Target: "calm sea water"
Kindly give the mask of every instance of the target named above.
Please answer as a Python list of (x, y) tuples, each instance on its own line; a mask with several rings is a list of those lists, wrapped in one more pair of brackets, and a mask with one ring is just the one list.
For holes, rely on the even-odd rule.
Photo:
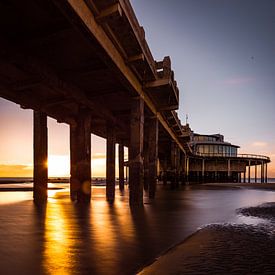
[(151, 202), (146, 196), (144, 206), (140, 208), (130, 208), (128, 204), (128, 191), (121, 193), (117, 189), (115, 203), (111, 205), (105, 199), (105, 187), (94, 187), (91, 204), (87, 206), (80, 206), (72, 203), (69, 198), (68, 184), (51, 184), (50, 186), (63, 186), (64, 190), (49, 190), (49, 198), (47, 204), (43, 209), (35, 206), (32, 200), (32, 192), (24, 191), (14, 192), (8, 191), (0, 192), (0, 258), (1, 274), (133, 274), (140, 268), (152, 260), (170, 247), (180, 242), (205, 224), (230, 222), (237, 223), (256, 223), (262, 220), (238, 216), (235, 211), (237, 208), (256, 205), (266, 202), (275, 201), (275, 192), (226, 188), (222, 189), (203, 186), (188, 186), (182, 187), (178, 190), (170, 190), (169, 187), (158, 186), (157, 197)]

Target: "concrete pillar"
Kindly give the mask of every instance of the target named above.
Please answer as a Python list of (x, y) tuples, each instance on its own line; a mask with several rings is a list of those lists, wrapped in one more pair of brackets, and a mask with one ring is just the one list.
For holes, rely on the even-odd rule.
[(255, 165), (255, 183), (257, 183), (257, 165)]
[(129, 196), (130, 204), (135, 205), (139, 205), (143, 203), (143, 177), (144, 173), (143, 168), (144, 170), (143, 163), (143, 148), (144, 126), (144, 102), (142, 98), (138, 97), (138, 98), (132, 98), (131, 109), (130, 140), (129, 155)]
[(189, 182), (189, 159), (190, 158), (186, 157), (186, 181)]
[(124, 148), (123, 144), (119, 144), (119, 188), (121, 191), (124, 190)]
[(106, 197), (108, 201), (113, 202), (115, 197), (115, 139), (114, 128), (112, 125), (108, 125), (107, 130), (107, 148), (106, 153), (107, 151), (106, 160)]
[(48, 155), (47, 120), (46, 114), (34, 110), (33, 115), (33, 153), (34, 159), (33, 182), (34, 180), (33, 187), (33, 197), (35, 202), (42, 202), (47, 200), (47, 193), (48, 171), (47, 163)]
[(173, 140), (171, 143), (171, 169), (172, 173), (171, 177), (172, 175), (171, 182), (171, 188), (175, 188), (176, 186), (176, 154), (177, 154), (176, 150), (177, 150), (176, 146), (177, 146), (175, 142)]
[(228, 177), (228, 181), (231, 181), (231, 162), (229, 158), (228, 160), (228, 170), (227, 168), (228, 172), (227, 170)]
[(261, 181), (259, 182), (263, 183), (263, 177), (264, 179), (263, 172), (263, 162), (261, 162)]
[(184, 174), (185, 172), (184, 173), (185, 157), (185, 153), (181, 152), (180, 157), (180, 180), (181, 184), (184, 184), (185, 182)]
[(148, 126), (148, 150), (149, 168), (149, 172), (148, 177), (149, 175), (149, 198), (154, 198), (155, 196), (157, 180), (157, 171), (158, 151), (158, 120), (156, 116), (149, 118)]
[(202, 182), (204, 182), (205, 176), (205, 159), (202, 159)]
[(267, 163), (265, 163), (265, 183), (269, 182), (268, 181), (268, 174)]
[(149, 175), (149, 146), (148, 141), (149, 143), (148, 137), (149, 139), (149, 133), (150, 129), (149, 128), (149, 124), (147, 120), (146, 119), (144, 126), (144, 145), (143, 149), (144, 157), (144, 164), (143, 162), (144, 168), (144, 190), (146, 190), (146, 192), (149, 188), (149, 180), (150, 182)]
[(180, 172), (180, 149), (178, 145), (176, 147), (176, 184), (177, 188), (179, 186)]
[[(245, 170), (243, 177), (243, 183), (246, 183), (246, 172)], [(246, 168), (245, 167), (245, 169), (246, 169)]]
[(162, 175), (163, 181), (163, 185), (167, 185), (167, 159), (165, 156), (165, 159), (163, 161), (163, 165), (162, 169), (163, 167)]
[(79, 202), (90, 202), (91, 194), (91, 118), (88, 111), (84, 109), (80, 109), (78, 115), (74, 124), (70, 125), (70, 155), (71, 167), (70, 188), (70, 192), (71, 200)]
[(251, 161), (249, 160), (248, 174), (248, 182), (249, 184), (251, 182), (250, 177), (251, 179), (251, 172), (250, 174), (251, 170), (250, 172), (251, 168)]
[(128, 166), (126, 166), (125, 169), (125, 178), (126, 184), (130, 183), (128, 181), (129, 176), (128, 178)]

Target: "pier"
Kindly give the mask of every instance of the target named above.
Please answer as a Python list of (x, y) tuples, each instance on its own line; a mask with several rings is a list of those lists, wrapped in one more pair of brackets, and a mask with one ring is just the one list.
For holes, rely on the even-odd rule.
[[(250, 155), (231, 155), (231, 151), (199, 152), (190, 147), (192, 132), (187, 125), (182, 125), (177, 112), (179, 105), (179, 91), (169, 56), (165, 57), (161, 60), (155, 60), (146, 41), (144, 29), (140, 25), (128, 0), (36, 0), (20, 1), (11, 0), (0, 4), (1, 27), (0, 46), (0, 96), (18, 104), (24, 109), (33, 109), (34, 163), (34, 201), (41, 202), (47, 200), (47, 191), (48, 173), (47, 168), (48, 150), (47, 117), (55, 118), (58, 122), (68, 124), (70, 128), (70, 196), (73, 201), (82, 202), (89, 202), (91, 198), (91, 178), (92, 174), (91, 161), (91, 133), (106, 139), (106, 200), (112, 203), (115, 199), (115, 146), (119, 143), (119, 189), (124, 190), (124, 166), (129, 167), (129, 204), (139, 205), (143, 204), (143, 190), (147, 190), (150, 198), (155, 198), (157, 180), (162, 179), (164, 186), (168, 181), (173, 189), (186, 182), (225, 181), (242, 181), (251, 180), (250, 166), (255, 166), (255, 181), (257, 181), (257, 166), (261, 166), (261, 182), (267, 182), (267, 165), (270, 161), (269, 157)], [(124, 163), (124, 150), (127, 146), (129, 153), (128, 161)]]
[[(179, 106), (179, 92), (169, 56), (159, 61), (154, 60), (146, 41), (144, 29), (140, 25), (128, 0), (119, 1), (95, 0), (45, 0), (39, 1), (30, 0), (26, 1), (12, 1), (0, 3), (1, 28), (0, 47), (0, 96), (18, 104), (24, 109), (33, 109), (34, 163), (34, 200), (38, 202), (47, 200), (47, 183), (48, 179), (47, 166), (47, 116), (70, 126), (70, 191), (72, 201), (89, 202), (91, 197), (91, 133), (107, 139), (106, 186), (106, 199), (111, 202), (115, 199), (115, 144), (119, 144), (119, 179), (120, 189), (124, 188), (124, 146), (129, 148), (129, 183), (131, 204), (143, 204), (143, 188), (148, 189), (150, 198), (155, 197), (158, 161), (162, 167), (171, 166), (174, 174), (173, 184), (177, 185), (180, 162), (187, 155), (181, 140), (182, 127), (176, 111)], [(166, 156), (171, 151), (173, 155)]]

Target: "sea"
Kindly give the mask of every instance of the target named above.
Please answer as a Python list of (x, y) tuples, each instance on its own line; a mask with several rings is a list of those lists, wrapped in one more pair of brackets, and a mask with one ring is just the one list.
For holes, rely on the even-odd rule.
[[(129, 207), (129, 192), (127, 184), (123, 192), (116, 187), (116, 197), (114, 203), (106, 202), (105, 186), (96, 185), (92, 186), (92, 196), (91, 203), (87, 205), (79, 205), (70, 201), (68, 182), (49, 182), (48, 199), (46, 205), (38, 206), (33, 202), (31, 189), (32, 185), (31, 178), (26, 179), (2, 178), (0, 189), (0, 258), (1, 274), (134, 274), (172, 247), (183, 241), (203, 226), (215, 223), (222, 224), (226, 223), (255, 225), (266, 222), (261, 219), (242, 216), (236, 210), (240, 208), (254, 206), (275, 201), (275, 191), (270, 191), (214, 187), (216, 186), (194, 185), (182, 186), (178, 189), (171, 190), (170, 186), (158, 185), (155, 200), (148, 199), (148, 193), (144, 193), (144, 204), (140, 207)], [(268, 181), (275, 182), (275, 178)], [(10, 183), (4, 184), (8, 179)]]

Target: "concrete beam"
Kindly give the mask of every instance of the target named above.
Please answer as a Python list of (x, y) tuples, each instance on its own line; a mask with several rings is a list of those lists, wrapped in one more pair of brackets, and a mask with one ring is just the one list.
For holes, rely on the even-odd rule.
[[(134, 91), (142, 98), (153, 114), (157, 115), (160, 122), (171, 137), (177, 143), (181, 150), (185, 153), (185, 151), (183, 147), (178, 139), (176, 134), (170, 128), (166, 122), (164, 116), (158, 112), (152, 101), (147, 94), (143, 91), (143, 85), (135, 75), (135, 74), (128, 65), (126, 60), (124, 58), (111, 40), (105, 32), (101, 25), (97, 23), (93, 11), (88, 7), (84, 1), (74, 0), (64, 0), (60, 1), (54, 0), (57, 5), (64, 10), (68, 8), (70, 9), (70, 16), (68, 17), (72, 22), (78, 26), (82, 26), (82, 30), (87, 36), (87, 32), (88, 32), (92, 41), (96, 40), (101, 46), (98, 49), (98, 53), (107, 61), (106, 57), (108, 55), (109, 67), (118, 72), (125, 85), (129, 90)], [(122, 7), (125, 5), (121, 2)], [(74, 14), (76, 16), (71, 16)], [(122, 9), (125, 11), (125, 8)]]
[(111, 17), (121, 17), (122, 15), (122, 11), (121, 7), (119, 3), (116, 3), (112, 5), (103, 10), (97, 17), (96, 15), (96, 21), (100, 23), (104, 23), (105, 22)]

